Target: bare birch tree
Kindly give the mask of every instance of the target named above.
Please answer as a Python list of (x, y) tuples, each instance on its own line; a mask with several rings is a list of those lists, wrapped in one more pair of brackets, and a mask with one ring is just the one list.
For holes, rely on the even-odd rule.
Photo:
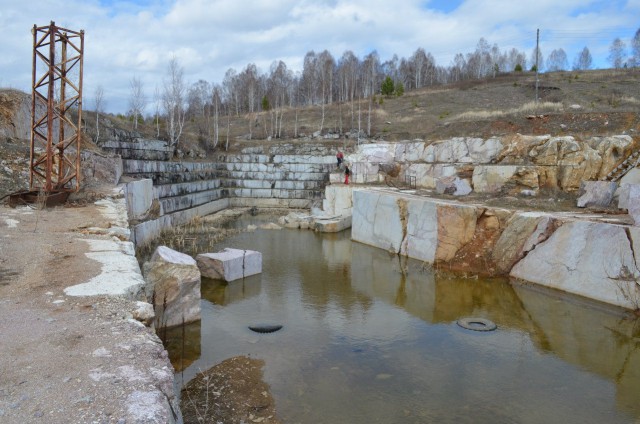
[(142, 115), (144, 111), (146, 104), (146, 97), (143, 88), (143, 84), (141, 80), (137, 77), (133, 77), (130, 82), (130, 87), (131, 89), (129, 101), (129, 108), (131, 113), (133, 117), (133, 128), (137, 130), (138, 121), (138, 117)]
[(636, 67), (640, 66), (640, 27), (636, 32), (634, 36), (631, 41), (631, 46), (630, 44), (631, 52), (629, 62), (631, 67)]
[(286, 100), (289, 90), (289, 86), (291, 85), (292, 73), (287, 70), (286, 64), (282, 61), (272, 63), (270, 70), (270, 74), (267, 80), (267, 97), (269, 100), (271, 120), (272, 122), (271, 133), (270, 135), (277, 138), (281, 137), (282, 122)]
[(156, 138), (160, 139), (160, 126), (159, 124), (160, 110), (162, 98), (160, 91), (160, 90), (156, 84), (154, 95), (155, 114), (156, 128)]
[(200, 114), (205, 117), (206, 108), (209, 103), (210, 99), (210, 95), (212, 91), (212, 87), (211, 83), (200, 79), (197, 83), (193, 84), (192, 88), (197, 94), (200, 98)]
[(507, 54), (507, 62), (505, 66), (505, 71), (514, 71), (518, 65), (519, 65), (522, 70), (526, 70), (527, 66), (526, 54), (523, 52), (521, 52), (514, 48), (512, 48)]
[(380, 65), (379, 57), (377, 51), (373, 50), (370, 54), (366, 56), (363, 62), (363, 95), (369, 98), (368, 111), (367, 132), (367, 136), (371, 136), (371, 124), (372, 106), (373, 96), (375, 93), (376, 87), (380, 85), (377, 82), (378, 76), (378, 72)]
[(350, 128), (354, 128), (355, 111), (354, 109), (355, 105), (354, 100), (356, 95), (359, 60), (352, 51), (346, 51), (343, 54), (339, 62), (337, 74), (338, 76), (342, 94), (340, 100), (343, 102), (350, 102), (351, 106), (351, 115)]
[(568, 62), (566, 54), (564, 50), (562, 48), (558, 49), (554, 49), (550, 54), (547, 60), (547, 71), (557, 71), (566, 70), (568, 67)]
[(314, 51), (310, 51), (305, 55), (301, 80), (301, 88), (305, 98), (305, 103), (308, 105), (314, 105), (317, 92), (317, 56)]
[(423, 82), (424, 69), (427, 62), (426, 51), (422, 48), (418, 48), (414, 53), (411, 58), (411, 63), (413, 64), (414, 76), (414, 85), (416, 89), (422, 88)]
[(105, 106), (104, 95), (104, 90), (101, 84), (96, 87), (94, 95), (94, 99), (96, 119), (96, 135), (95, 142), (97, 143), (99, 140), (100, 131), (99, 128), (99, 115), (103, 110)]
[(325, 104), (331, 104), (332, 100), (332, 88), (333, 74), (335, 63), (335, 61), (331, 54), (326, 50), (325, 50), (316, 57), (316, 65), (315, 69), (316, 73), (316, 79), (319, 80), (320, 90), (321, 114), (321, 121), (319, 131), (322, 133), (325, 119)]
[(585, 46), (581, 52), (576, 56), (573, 67), (573, 70), (586, 70), (591, 68), (592, 64), (592, 57), (588, 48)]
[(228, 113), (231, 113), (231, 106), (234, 109), (236, 116), (239, 115), (240, 110), (239, 91), (239, 85), (237, 72), (232, 67), (226, 71), (222, 84), (222, 92), (224, 101), (229, 107)]
[(248, 139), (253, 139), (254, 113), (256, 109), (258, 95), (258, 81), (259, 79), (258, 70), (255, 64), (250, 63), (247, 66), (239, 76), (244, 92), (243, 93), (243, 97), (246, 101), (248, 109), (249, 131)]
[(168, 71), (168, 78), (164, 82), (163, 104), (164, 110), (167, 116), (167, 129), (170, 145), (176, 150), (183, 130), (186, 115), (185, 106), (185, 92), (186, 90), (183, 75), (183, 69), (174, 56), (169, 62)]
[(219, 124), (220, 108), (222, 96), (222, 88), (218, 84), (214, 84), (212, 89), (211, 96), (211, 107), (213, 114), (213, 148), (215, 149), (219, 142)]
[(626, 46), (624, 42), (620, 38), (616, 38), (612, 43), (609, 49), (609, 54), (608, 59), (612, 66), (617, 69), (622, 68), (625, 64), (627, 55), (626, 54)]
[(538, 47), (533, 49), (531, 55), (532, 71), (537, 65), (537, 69), (540, 73), (545, 67), (543, 56), (541, 50), (538, 45)]

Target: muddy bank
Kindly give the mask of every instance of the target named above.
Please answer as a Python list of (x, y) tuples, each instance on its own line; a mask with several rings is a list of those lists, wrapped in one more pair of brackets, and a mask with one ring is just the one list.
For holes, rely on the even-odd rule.
[(229, 359), (207, 370), (200, 373), (183, 388), (181, 395), (181, 408), (185, 424), (195, 424), (205, 422), (279, 424), (276, 414), (274, 400), (269, 391), (269, 387), (263, 380), (263, 371), (264, 361), (242, 356), (237, 356)]

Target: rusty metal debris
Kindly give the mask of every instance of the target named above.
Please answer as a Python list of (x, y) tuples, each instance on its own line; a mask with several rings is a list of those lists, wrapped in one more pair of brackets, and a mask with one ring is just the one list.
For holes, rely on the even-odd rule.
[(33, 57), (32, 114), (30, 162), (30, 192), (16, 193), (18, 199), (27, 201), (40, 196), (62, 198), (58, 193), (68, 193), (80, 189), (80, 132), (82, 117), (82, 98), (84, 31), (74, 31), (56, 26), (53, 21), (47, 26), (39, 27), (35, 25), (32, 30), (34, 43)]
[(9, 206), (13, 208), (19, 206), (33, 204), (40, 208), (57, 206), (65, 204), (70, 193), (69, 192), (61, 191), (48, 193), (43, 191), (32, 190), (30, 191), (22, 191), (13, 193), (9, 195)]

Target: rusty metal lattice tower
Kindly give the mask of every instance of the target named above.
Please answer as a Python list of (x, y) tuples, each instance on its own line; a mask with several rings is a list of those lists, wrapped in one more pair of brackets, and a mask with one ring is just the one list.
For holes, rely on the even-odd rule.
[(32, 32), (34, 41), (33, 56), (32, 113), (30, 163), (30, 189), (48, 193), (78, 191), (80, 185), (80, 133), (82, 118), (82, 91), (83, 67), (84, 31), (74, 31), (58, 27), (52, 21), (49, 26), (38, 27), (34, 25)]

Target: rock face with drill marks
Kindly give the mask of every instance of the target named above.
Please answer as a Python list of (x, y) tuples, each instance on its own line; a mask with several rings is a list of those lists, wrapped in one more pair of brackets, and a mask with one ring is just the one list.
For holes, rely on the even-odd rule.
[(228, 248), (216, 253), (206, 253), (197, 255), (196, 260), (199, 268), (202, 275), (208, 278), (223, 280), (229, 282), (260, 273), (262, 272), (262, 254), (256, 251)]

